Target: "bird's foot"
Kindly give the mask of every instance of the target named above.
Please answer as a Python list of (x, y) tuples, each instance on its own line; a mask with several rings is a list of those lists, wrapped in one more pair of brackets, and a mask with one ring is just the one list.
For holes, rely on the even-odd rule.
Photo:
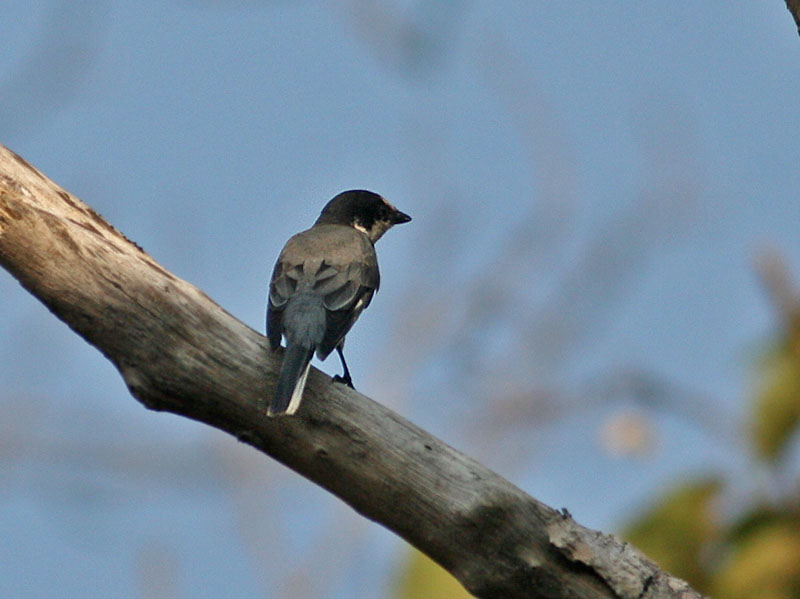
[(341, 383), (346, 385), (352, 389), (354, 388), (351, 378), (349, 374), (345, 376), (336, 375), (332, 378), (332, 382)]

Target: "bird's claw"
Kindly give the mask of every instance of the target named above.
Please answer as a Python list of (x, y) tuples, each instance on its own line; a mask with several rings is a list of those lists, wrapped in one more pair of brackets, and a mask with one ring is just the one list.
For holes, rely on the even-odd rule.
[(344, 376), (336, 375), (332, 378), (332, 382), (341, 383), (346, 385), (352, 389), (354, 389), (354, 387), (350, 376)]

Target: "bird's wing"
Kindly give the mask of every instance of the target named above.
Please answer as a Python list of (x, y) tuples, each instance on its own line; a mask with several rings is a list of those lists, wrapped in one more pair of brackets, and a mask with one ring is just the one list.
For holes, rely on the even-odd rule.
[(273, 350), (280, 346), (282, 334), (282, 327), (283, 313), (286, 303), (293, 293), (296, 287), (296, 281), (293, 283), (291, 278), (286, 276), (285, 269), (285, 264), (279, 259), (274, 268), (269, 287), (266, 325), (267, 335)]
[(358, 258), (342, 265), (336, 277), (332, 278), (320, 286), (324, 292), (327, 319), (325, 335), (318, 349), (318, 356), (323, 357), (340, 345), (360, 314), (369, 304), (379, 285), (379, 271), (373, 244), (364, 236), (357, 232), (356, 239), (363, 244), (356, 254)]
[(374, 247), (366, 236), (352, 228), (335, 225), (323, 225), (298, 234), (288, 241), (277, 262), (271, 279), (267, 323), (268, 335), (273, 346), (280, 345), (282, 312), (291, 297), (300, 292), (313, 294), (321, 298), (327, 315), (325, 336), (318, 349), (320, 357), (324, 357), (341, 341), (360, 313), (369, 303), (379, 284), (379, 272)]
[(355, 262), (337, 267), (329, 265), (323, 261), (320, 267), (321, 274), (315, 276), (313, 284), (313, 290), (324, 298), (324, 307), (329, 311), (349, 310), (368, 293), (371, 298), (377, 285), (372, 281), (370, 266), (362, 262)]

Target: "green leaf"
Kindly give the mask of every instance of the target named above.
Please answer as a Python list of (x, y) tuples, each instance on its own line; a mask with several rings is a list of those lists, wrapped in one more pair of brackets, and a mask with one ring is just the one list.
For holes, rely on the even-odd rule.
[(703, 555), (707, 547), (717, 539), (718, 528), (714, 502), (722, 486), (715, 478), (683, 484), (670, 492), (651, 510), (634, 523), (623, 536), (657, 562), (662, 568), (679, 577), (685, 579), (696, 588), (703, 588), (707, 578), (703, 563)]
[(797, 428), (800, 421), (800, 356), (797, 349), (791, 343), (785, 343), (764, 362), (762, 383), (756, 397), (752, 419), (752, 434), (756, 453), (760, 458), (770, 461), (774, 461), (780, 458)]

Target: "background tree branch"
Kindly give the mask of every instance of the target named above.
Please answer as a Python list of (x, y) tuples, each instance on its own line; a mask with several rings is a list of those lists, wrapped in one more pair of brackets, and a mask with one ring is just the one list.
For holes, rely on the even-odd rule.
[(612, 598), (700, 597), (685, 584), (662, 571), (630, 545), (577, 524), (571, 518), (535, 500), (498, 475), (384, 407), (312, 370), (302, 406), (296, 417), (270, 420), (257, 407), (258, 399), (271, 392), (280, 362), (279, 352), (270, 353), (263, 337), (228, 314), (197, 288), (171, 274), (79, 200), (59, 187), (20, 157), (0, 145), (0, 263), (55, 314), (116, 365), (132, 394), (149, 409), (168, 411), (209, 424), (266, 453), (341, 498), (361, 514), (391, 529), (451, 572), (471, 592), (481, 598)]
[(798, 28), (798, 32), (800, 35), (800, 0), (786, 0), (786, 4), (788, 9), (791, 13), (793, 17)]

